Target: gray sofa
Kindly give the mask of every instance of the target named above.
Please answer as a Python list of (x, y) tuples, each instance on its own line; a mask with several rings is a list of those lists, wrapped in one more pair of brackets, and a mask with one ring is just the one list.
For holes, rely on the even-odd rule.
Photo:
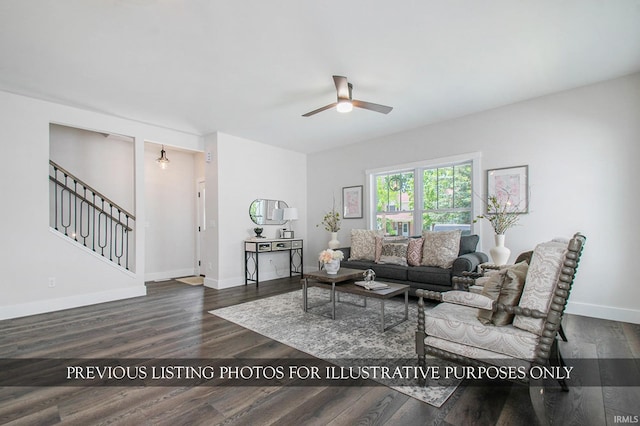
[(442, 292), (452, 290), (452, 276), (462, 276), (462, 272), (474, 272), (479, 264), (487, 262), (489, 257), (484, 253), (475, 251), (480, 237), (476, 235), (463, 235), (461, 239), (458, 257), (453, 263), (452, 268), (447, 269), (430, 266), (404, 266), (392, 264), (382, 264), (366, 260), (349, 260), (351, 247), (339, 248), (343, 253), (345, 260), (341, 261), (341, 267), (366, 270), (371, 268), (376, 274), (376, 280), (407, 284), (411, 286), (410, 293), (414, 294), (417, 289), (429, 290)]

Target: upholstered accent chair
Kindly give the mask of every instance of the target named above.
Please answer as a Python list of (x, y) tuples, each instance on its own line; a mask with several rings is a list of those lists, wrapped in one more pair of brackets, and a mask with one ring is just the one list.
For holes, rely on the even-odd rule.
[[(491, 279), (490, 275), (499, 273), (499, 271), (504, 269), (505, 265), (498, 265), (487, 263), (478, 266), (478, 271), (474, 271), (470, 272), (464, 271), (461, 276), (456, 276), (452, 278), (453, 289), (473, 292), (481, 294), (484, 289), (484, 284)], [(533, 251), (527, 251), (518, 255), (515, 261), (515, 264), (519, 264), (522, 262), (526, 262), (530, 266), (533, 253)], [(563, 341), (567, 342), (567, 338), (562, 326), (562, 322), (560, 322), (558, 333), (560, 337)]]
[[(492, 298), (483, 293), (455, 290), (443, 293), (418, 289), (418, 321), (416, 333), (416, 348), (419, 366), (426, 367), (426, 354), (464, 365), (491, 367), (517, 366), (518, 371), (525, 371), (527, 375), (518, 375), (517, 381), (528, 383), (533, 407), (540, 423), (547, 424), (542, 380), (534, 380), (528, 375), (533, 367), (565, 366), (558, 348), (556, 336), (560, 329), (562, 316), (569, 296), (585, 240), (584, 236), (578, 233), (569, 241), (555, 240), (539, 244), (535, 247), (529, 262), (523, 262), (521, 267), (527, 267), (524, 275), (520, 269), (521, 293), (512, 304), (501, 303), (501, 297)], [(486, 318), (496, 315), (512, 315), (512, 323), (496, 325)], [(425, 311), (425, 298), (440, 301), (439, 305)], [(558, 380), (563, 390), (568, 391), (566, 383), (562, 380)]]

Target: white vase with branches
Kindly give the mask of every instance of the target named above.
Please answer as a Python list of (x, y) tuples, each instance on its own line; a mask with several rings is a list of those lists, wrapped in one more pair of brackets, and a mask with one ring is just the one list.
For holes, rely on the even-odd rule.
[(323, 218), (321, 223), (316, 226), (322, 225), (327, 231), (331, 233), (331, 239), (328, 244), (329, 249), (335, 249), (340, 246), (340, 242), (337, 237), (338, 237), (338, 232), (340, 229), (340, 213), (335, 210), (335, 200), (331, 211), (325, 214)]
[(495, 196), (489, 196), (487, 206), (487, 213), (483, 215), (478, 215), (474, 223), (479, 219), (485, 219), (491, 223), (495, 233), (494, 239), (496, 245), (489, 250), (493, 262), (497, 265), (504, 265), (507, 263), (511, 253), (511, 250), (505, 246), (505, 235), (507, 230), (518, 224), (520, 211), (517, 206), (512, 205), (508, 197), (506, 201), (502, 202)]

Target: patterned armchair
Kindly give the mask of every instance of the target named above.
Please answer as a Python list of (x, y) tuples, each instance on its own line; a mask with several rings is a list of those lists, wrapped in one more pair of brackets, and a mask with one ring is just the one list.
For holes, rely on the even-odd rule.
[[(478, 266), (478, 272), (463, 272), (461, 276), (452, 277), (453, 288), (459, 290), (468, 291), (481, 294), (484, 289), (484, 284), (490, 281), (492, 276), (505, 268), (504, 266), (486, 263)], [(515, 261), (515, 265), (525, 261), (530, 266), (533, 251), (527, 251), (520, 254)], [(563, 329), (562, 324), (560, 322), (558, 333), (562, 340), (566, 342), (568, 341)]]
[[(569, 295), (585, 240), (578, 232), (568, 243), (554, 240), (537, 245), (529, 262), (518, 263), (510, 268), (501, 268), (501, 287), (492, 293), (485, 288), (481, 294), (456, 290), (443, 293), (418, 290), (418, 323), (416, 333), (416, 350), (420, 366), (426, 366), (426, 354), (451, 360), (459, 364), (477, 366), (517, 366), (528, 374), (519, 376), (518, 380), (528, 382), (534, 410), (541, 423), (546, 423), (543, 381), (529, 378), (530, 369), (535, 366), (565, 365), (558, 349), (556, 335), (560, 331), (562, 317)], [(433, 308), (425, 310), (424, 297), (442, 302)], [(558, 379), (563, 390), (568, 390), (565, 381)]]

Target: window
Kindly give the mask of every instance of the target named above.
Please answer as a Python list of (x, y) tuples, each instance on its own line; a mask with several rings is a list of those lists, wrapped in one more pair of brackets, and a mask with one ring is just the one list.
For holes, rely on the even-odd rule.
[(376, 192), (376, 229), (383, 230), (385, 235), (403, 235), (413, 233), (414, 185), (414, 171), (380, 174), (375, 177)]
[(465, 231), (470, 231), (472, 220), (472, 194), (471, 189), (472, 173), (472, 165), (470, 161), (466, 163), (434, 168), (423, 169), (423, 197), (422, 230), (432, 230), (461, 229)]
[(471, 232), (474, 214), (473, 203), (473, 184), (478, 156), (469, 155), (462, 158), (457, 157), (442, 161), (429, 162), (411, 165), (411, 168), (397, 168), (392, 171), (379, 170), (367, 172), (370, 178), (372, 201), (371, 209), (374, 229), (382, 230), (385, 235), (409, 236), (418, 235), (424, 230), (445, 230), (460, 229), (466, 234)]

